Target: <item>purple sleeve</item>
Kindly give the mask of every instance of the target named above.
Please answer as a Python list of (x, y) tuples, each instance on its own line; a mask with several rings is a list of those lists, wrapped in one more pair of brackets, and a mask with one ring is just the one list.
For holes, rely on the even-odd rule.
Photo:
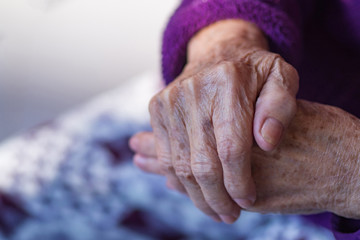
[(349, 219), (342, 217), (336, 215), (331, 213), (323, 213), (321, 214), (303, 216), (305, 219), (310, 221), (318, 225), (320, 225), (332, 231), (334, 235), (337, 240), (359, 240), (360, 238), (360, 221), (358, 220)]
[(228, 19), (240, 18), (254, 23), (261, 28), (268, 38), (271, 50), (281, 54), (286, 60), (294, 65), (298, 64), (302, 47), (301, 40), (301, 27), (303, 20), (304, 8), (309, 8), (310, 3), (315, 1), (308, 0), (304, 1), (292, 0), (183, 0), (180, 5), (171, 18), (164, 33), (162, 49), (162, 62), (163, 76), (167, 84), (180, 74), (186, 62), (186, 57), (187, 45), (192, 36), (201, 29), (219, 20)]

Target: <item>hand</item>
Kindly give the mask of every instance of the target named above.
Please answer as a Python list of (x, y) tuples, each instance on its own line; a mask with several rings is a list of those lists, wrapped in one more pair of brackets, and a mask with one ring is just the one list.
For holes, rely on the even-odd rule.
[(189, 60), (182, 74), (167, 87), (153, 98), (150, 103), (151, 124), (154, 130), (156, 150), (163, 174), (167, 177), (169, 184), (179, 191), (187, 193), (199, 209), (216, 219), (220, 218), (225, 222), (231, 223), (237, 219), (241, 208), (249, 208), (255, 200), (256, 194), (251, 172), (250, 154), (254, 136), (259, 146), (265, 150), (273, 150), (278, 143), (284, 130), (288, 125), (296, 110), (295, 95), (298, 89), (298, 76), (296, 70), (288, 64), (278, 55), (268, 52), (262, 34), (254, 25), (236, 20), (229, 20), (215, 24), (200, 32), (189, 44)]
[[(253, 146), (251, 158), (253, 176), (256, 184), (257, 194), (257, 201), (247, 210), (259, 212), (307, 214), (328, 211), (344, 217), (356, 219), (360, 219), (360, 191), (359, 187), (360, 181), (359, 172), (360, 150), (359, 143), (360, 129), (360, 120), (338, 108), (304, 101), (298, 101), (298, 110), (281, 143), (274, 152), (265, 152), (257, 146)], [(136, 165), (145, 171), (161, 175), (160, 164), (156, 157), (154, 137), (152, 133), (141, 133), (135, 136), (138, 142), (137, 154), (134, 159)]]

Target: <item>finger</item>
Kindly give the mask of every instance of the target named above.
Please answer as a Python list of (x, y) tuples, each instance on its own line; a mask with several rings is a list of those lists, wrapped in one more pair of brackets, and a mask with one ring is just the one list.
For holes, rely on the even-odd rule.
[(253, 131), (255, 139), (260, 148), (266, 151), (274, 150), (279, 143), (284, 132), (293, 118), (296, 112), (296, 101), (295, 97), (298, 90), (298, 82), (299, 78), (295, 69), (280, 58), (277, 58), (274, 63), (273, 69), (262, 89), (256, 103), (256, 108), (254, 122), (254, 127)]
[[(191, 109), (188, 114), (190, 118), (188, 122), (192, 122), (187, 129), (188, 133), (191, 152), (191, 169), (196, 181), (199, 185), (205, 200), (210, 207), (217, 213), (224, 222), (228, 223), (232, 223), (239, 217), (240, 209), (237, 205), (231, 198), (224, 187), (222, 169), (216, 150), (216, 143), (209, 113), (209, 109), (203, 109), (193, 104)], [(186, 102), (191, 103), (201, 102), (206, 99), (203, 99), (191, 90), (195, 88), (191, 85), (187, 87)], [(185, 83), (184, 84), (192, 84), (192, 82)], [(192, 190), (188, 190), (189, 193)]]
[[(149, 173), (160, 175), (164, 175), (161, 168), (161, 165), (160, 165), (158, 160), (154, 158), (145, 157), (139, 154), (136, 154), (134, 157), (134, 164), (142, 170)], [(175, 190), (186, 195), (187, 195), (183, 188), (177, 189), (174, 185), (170, 180), (167, 180), (166, 185), (169, 189), (174, 190)]]
[(166, 184), (167, 187), (172, 190), (177, 190), (175, 188), (170, 181), (167, 181)]
[(167, 189), (168, 188), (171, 190), (176, 191), (189, 197), (188, 193), (185, 191), (180, 191), (174, 187), (172, 183), (168, 180), (166, 182)]
[(163, 175), (163, 173), (161, 170), (161, 166), (159, 162), (156, 158), (153, 158), (141, 155), (142, 154), (136, 154), (134, 157), (134, 164), (142, 170), (146, 172), (155, 174), (159, 175)]
[(143, 156), (155, 158), (157, 157), (156, 151), (155, 140), (154, 134), (151, 132), (142, 132), (135, 134), (129, 141), (129, 145), (131, 149), (137, 153), (142, 155)]
[(220, 107), (214, 108), (213, 119), (213, 123), (217, 152), (223, 169), (224, 183), (227, 191), (233, 200), (241, 207), (245, 209), (249, 208), (255, 202), (256, 196), (255, 185), (251, 173), (251, 164), (250, 157), (253, 140), (252, 131), (253, 111), (253, 107), (245, 94), (243, 90), (246, 86), (239, 86), (234, 84), (229, 86), (223, 94), (221, 101)]
[(191, 161), (193, 174), (195, 175), (196, 180), (199, 184), (206, 200), (209, 205), (221, 218), (225, 223), (232, 223), (240, 216), (240, 209), (230, 196), (225, 187), (223, 177), (223, 171), (216, 149), (216, 142), (213, 134), (213, 130), (208, 131), (200, 126), (195, 125), (195, 129), (202, 129), (206, 131), (201, 131), (194, 130), (193, 133), (191, 147)]
[[(191, 169), (190, 150), (188, 135), (185, 125), (185, 117), (181, 110), (180, 112), (177, 106), (185, 106), (185, 102), (180, 103), (175, 103), (168, 106), (168, 113), (172, 116), (169, 120), (169, 129), (168, 129), (171, 148), (172, 150), (172, 163), (175, 169), (176, 174), (181, 182), (185, 188), (188, 195), (191, 199), (197, 208), (213, 218), (219, 219), (218, 215), (213, 210), (207, 203), (205, 200), (200, 187), (196, 181)], [(182, 94), (175, 89), (171, 92), (165, 92), (167, 93), (166, 97), (172, 96), (176, 95), (179, 96), (178, 101), (184, 101), (183, 96), (178, 95)], [(176, 188), (170, 182), (169, 185)]]
[(151, 124), (154, 132), (156, 152), (161, 168), (163, 175), (171, 182), (174, 187), (180, 191), (185, 191), (183, 186), (177, 177), (175, 173), (174, 167), (172, 166), (171, 157), (171, 149), (169, 137), (167, 129), (165, 124), (168, 124), (168, 120), (166, 116), (166, 110), (158, 95), (154, 96), (150, 103), (149, 108), (151, 119)]

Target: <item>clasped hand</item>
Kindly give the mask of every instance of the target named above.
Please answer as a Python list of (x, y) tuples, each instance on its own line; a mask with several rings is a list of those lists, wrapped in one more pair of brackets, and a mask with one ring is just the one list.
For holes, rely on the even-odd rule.
[[(189, 195), (195, 205), (205, 213), (215, 219), (230, 223), (238, 218), (241, 208), (250, 208), (256, 199), (256, 192), (254, 182), (251, 175), (251, 164), (250, 157), (254, 137), (261, 148), (268, 151), (274, 149), (278, 143), (284, 130), (294, 116), (296, 109), (295, 95), (298, 88), (298, 78), (296, 70), (277, 55), (258, 47), (244, 48), (234, 44), (222, 47), (228, 54), (209, 60), (205, 60), (189, 62), (180, 76), (163, 90), (152, 98), (149, 108), (155, 138), (156, 154), (161, 167), (160, 172), (167, 177), (169, 186)], [(137, 147), (133, 138), (133, 148)]]
[[(360, 120), (335, 107), (301, 101), (297, 111), (295, 97), (298, 87), (298, 76), (296, 70), (276, 54), (270, 53), (261, 31), (251, 24), (240, 20), (226, 20), (217, 23), (199, 32), (188, 45), (188, 62), (180, 76), (159, 93), (152, 98), (149, 106), (153, 133), (139, 133), (130, 140), (130, 145), (136, 153), (134, 158), (135, 164), (145, 171), (164, 175), (168, 178), (167, 186), (188, 195), (197, 207), (215, 220), (231, 223), (237, 219), (241, 209), (260, 212), (303, 213), (313, 213), (323, 211), (330, 211), (346, 217), (359, 218), (357, 178), (358, 166), (357, 144)], [(337, 137), (338, 141), (327, 141)]]

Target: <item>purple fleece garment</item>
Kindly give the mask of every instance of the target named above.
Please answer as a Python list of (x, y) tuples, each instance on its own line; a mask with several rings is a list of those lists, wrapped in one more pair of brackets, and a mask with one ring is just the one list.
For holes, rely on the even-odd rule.
[[(299, 72), (300, 80), (299, 98), (331, 105), (338, 106), (360, 118), (360, 0), (223, 0), (183, 0), (179, 7), (172, 16), (164, 33), (162, 51), (162, 60), (163, 76), (167, 84), (175, 79), (181, 72), (186, 62), (187, 45), (192, 36), (201, 29), (210, 24), (223, 19), (239, 18), (255, 23), (266, 35), (269, 41), (271, 51), (281, 54), (287, 61), (295, 66)], [(360, 239), (360, 221), (346, 219), (330, 213), (306, 216), (307, 219), (331, 229), (337, 239), (342, 240)]]

